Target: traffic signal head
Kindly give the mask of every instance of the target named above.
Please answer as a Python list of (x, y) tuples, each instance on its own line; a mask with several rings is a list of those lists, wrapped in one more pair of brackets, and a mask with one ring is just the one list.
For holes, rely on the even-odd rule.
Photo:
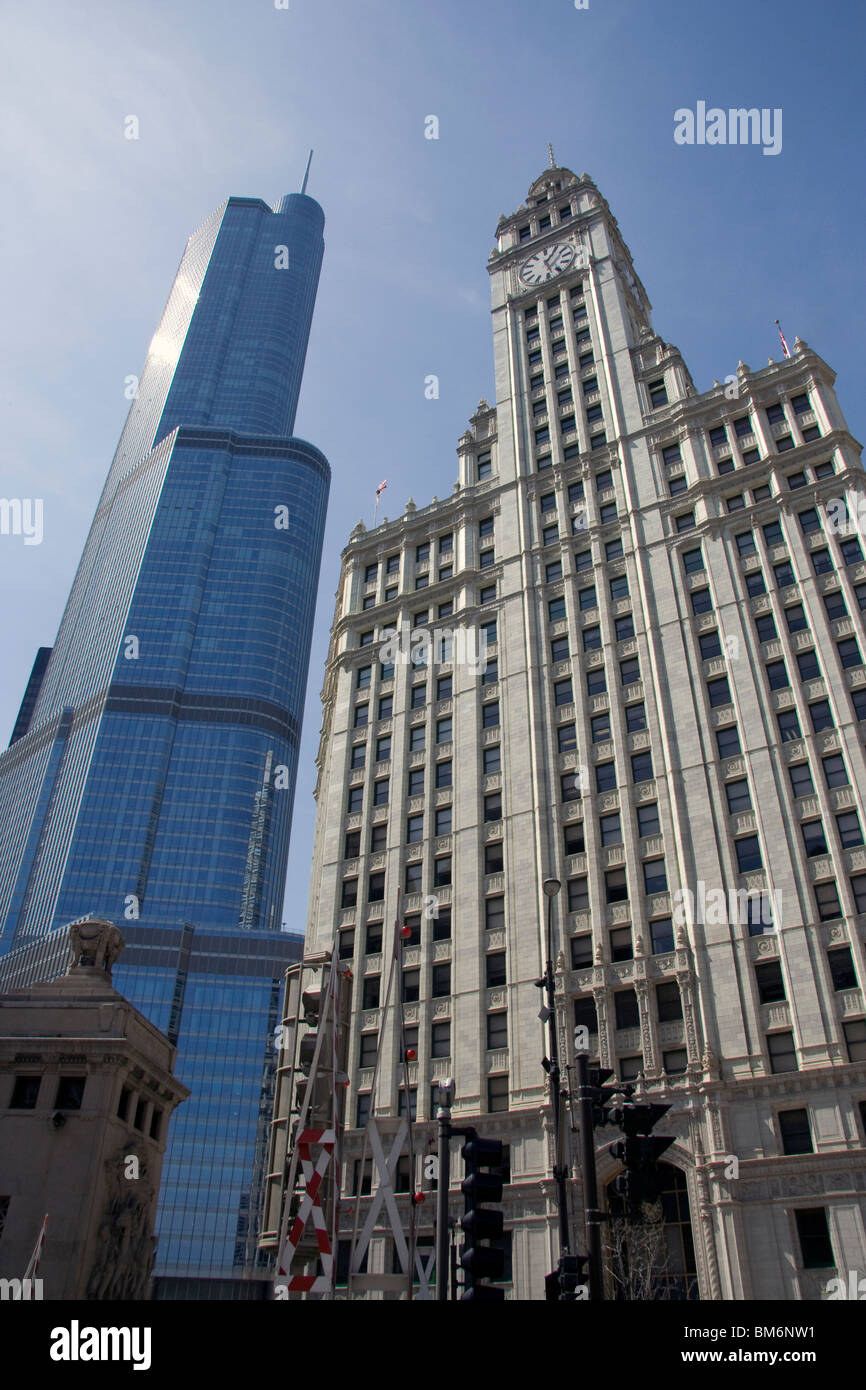
[(501, 1175), (487, 1170), (501, 1167), (505, 1150), (501, 1141), (481, 1139), (471, 1130), (467, 1142), (462, 1146), (461, 1155), (466, 1166), (466, 1176), (461, 1185), (465, 1198), (465, 1214), (460, 1221), (465, 1237), (460, 1263), (466, 1272), (467, 1287), (461, 1299), (500, 1301), (504, 1296), (503, 1290), (492, 1288), (480, 1282), (486, 1279), (501, 1279), (504, 1270), (505, 1254), (501, 1251), (479, 1242), (497, 1240), (503, 1236), (503, 1212), (485, 1204), (501, 1202), (504, 1184)]

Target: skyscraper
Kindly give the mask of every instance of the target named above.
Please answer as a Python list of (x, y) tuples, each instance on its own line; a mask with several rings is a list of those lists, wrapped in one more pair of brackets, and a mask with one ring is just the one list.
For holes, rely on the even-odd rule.
[[(836, 1272), (865, 1267), (866, 1076), (864, 787), (866, 563), (863, 556), (864, 472), (835, 395), (833, 370), (799, 338), (791, 356), (757, 371), (732, 363), (725, 383), (699, 394), (680, 353), (652, 329), (648, 298), (610, 209), (589, 177), (551, 166), (531, 186), (526, 203), (499, 224), (490, 261), (497, 403), (481, 402), (458, 446), (459, 477), (451, 496), (368, 531), (359, 523), (345, 548), (326, 679), (308, 939), (311, 951), (334, 947), (355, 974), (344, 1175), (357, 1191), (360, 1130), (370, 1115), (417, 1116), (416, 1155), (435, 1131), (434, 1079), (456, 1078), (455, 1120), (509, 1146), (505, 1241), (514, 1297), (539, 1299), (558, 1255), (551, 1111), (541, 1059), (548, 1047), (536, 985), (545, 965), (546, 878), (561, 884), (552, 904), (560, 1056), (573, 1094), (576, 1027), (589, 1039), (590, 1057), (648, 1100), (672, 1106), (661, 1128), (675, 1138), (663, 1165), (664, 1247), (656, 1277), (673, 1298), (816, 1299)], [(571, 1249), (585, 1250), (579, 1154), (567, 1123)], [(597, 1133), (601, 1205), (621, 1167), (607, 1151), (616, 1130)], [(395, 919), (410, 930), (386, 1010)], [(370, 1272), (393, 1269), (389, 1232), (370, 1251)], [(425, 1180), (403, 1173), (400, 1202)], [(432, 1201), (417, 1219), (429, 1244)]]
[(178, 1072), (193, 1094), (170, 1134), (160, 1206), (158, 1272), (165, 1277), (229, 1279), (249, 1272), (255, 1259), (258, 1188), (280, 978), (299, 943), (279, 933), (298, 749), (330, 473), (322, 452), (292, 434), (323, 251), (323, 212), (311, 197), (289, 194), (273, 209), (258, 199), (230, 198), (191, 236), (146, 360), (47, 666), (34, 668), (12, 746), (0, 759), (0, 919), (4, 954), (88, 913), (120, 922), (128, 945), (117, 987), (180, 1046)]

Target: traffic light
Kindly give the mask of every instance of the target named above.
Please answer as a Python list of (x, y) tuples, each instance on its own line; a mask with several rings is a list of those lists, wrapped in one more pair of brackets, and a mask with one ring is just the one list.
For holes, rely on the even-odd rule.
[(615, 1097), (621, 1095), (629, 1097), (635, 1092), (635, 1086), (631, 1084), (608, 1086), (604, 1084), (615, 1074), (612, 1068), (595, 1068), (587, 1072), (587, 1085), (584, 1094), (592, 1103), (593, 1127), (601, 1127), (609, 1123), (617, 1123), (612, 1119), (613, 1111), (606, 1108)]
[(667, 1104), (649, 1104), (644, 1106), (624, 1105), (609, 1112), (609, 1120), (622, 1128), (625, 1138), (609, 1145), (609, 1153), (624, 1165), (625, 1171), (614, 1179), (609, 1189), (624, 1201), (631, 1219), (639, 1219), (642, 1203), (656, 1201), (662, 1186), (657, 1162), (674, 1142), (673, 1136), (661, 1136), (650, 1133), (655, 1125), (672, 1108)]
[(564, 1255), (560, 1257), (557, 1269), (545, 1276), (545, 1301), (579, 1301), (588, 1295), (588, 1256)]
[(460, 1219), (465, 1238), (460, 1260), (465, 1273), (465, 1288), (460, 1301), (502, 1301), (505, 1291), (484, 1281), (503, 1278), (505, 1254), (485, 1243), (503, 1236), (503, 1213), (489, 1205), (502, 1202), (503, 1181), (499, 1174), (486, 1170), (501, 1168), (504, 1147), (500, 1141), (480, 1139), (472, 1129), (461, 1151), (467, 1175), (461, 1185), (465, 1200), (465, 1215)]

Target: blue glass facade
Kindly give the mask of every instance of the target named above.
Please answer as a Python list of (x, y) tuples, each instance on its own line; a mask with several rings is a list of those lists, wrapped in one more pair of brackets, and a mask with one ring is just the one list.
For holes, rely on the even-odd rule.
[(129, 944), (116, 970), (116, 986), (179, 1044), (178, 1076), (191, 1088), (192, 1098), (175, 1112), (163, 1174), (157, 1273), (179, 1277), (238, 1278), (254, 1269), (259, 1167), (263, 1161), (280, 976), (300, 945), (279, 932), (297, 758), (330, 473), (323, 454), (292, 434), (323, 249), (323, 213), (311, 198), (290, 194), (274, 211), (258, 200), (231, 198), (191, 237), (154, 339), (101, 497), (51, 656), (14, 743), (0, 758), (0, 955), (35, 941), (64, 922), (92, 913), (118, 922)]

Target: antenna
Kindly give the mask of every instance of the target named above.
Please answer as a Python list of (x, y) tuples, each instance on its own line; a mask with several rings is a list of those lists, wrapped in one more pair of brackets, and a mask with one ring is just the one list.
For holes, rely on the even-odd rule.
[(313, 156), (313, 151), (311, 148), (301, 189), (301, 195), (305, 194), (307, 186), (312, 158)]

